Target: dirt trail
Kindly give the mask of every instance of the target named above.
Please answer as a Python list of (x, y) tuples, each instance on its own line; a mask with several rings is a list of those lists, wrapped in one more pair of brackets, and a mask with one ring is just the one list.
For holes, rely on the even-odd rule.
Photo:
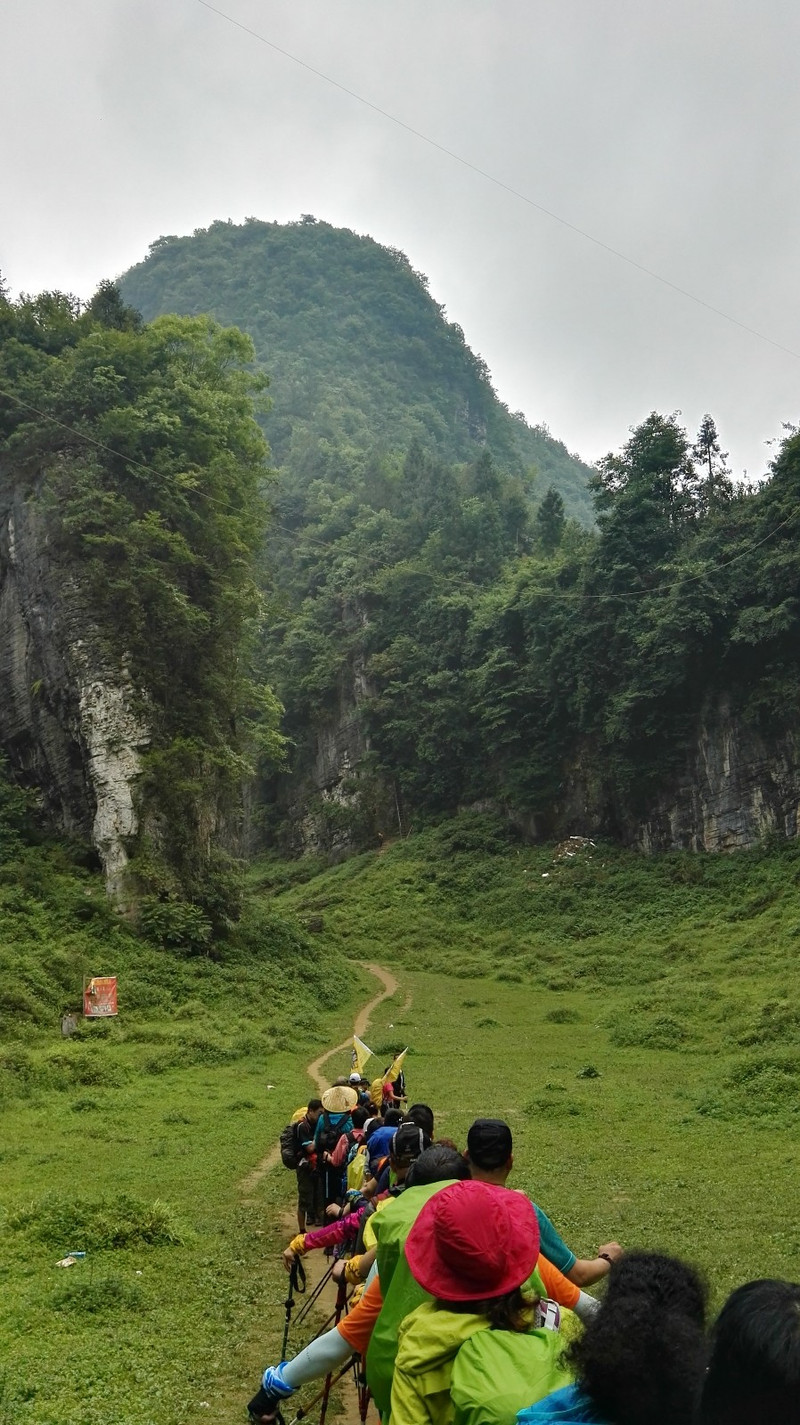
[[(388, 971), (374, 963), (358, 962), (382, 983), (383, 989), (362, 1008), (355, 1020), (354, 1033), (361, 1037), (366, 1034), (372, 1014), (381, 1003), (395, 993), (398, 987), (397, 979)], [(246, 1200), (261, 1181), (280, 1160), (280, 1148), (277, 1144), (241, 1182), (240, 1188)], [(330, 1058), (352, 1046), (352, 1034), (346, 1040), (330, 1049), (307, 1065), (307, 1071), (319, 1093), (328, 1087), (328, 1081), (321, 1072), (323, 1066)], [(409, 994), (406, 1001), (405, 1010), (410, 1006), (411, 998)]]

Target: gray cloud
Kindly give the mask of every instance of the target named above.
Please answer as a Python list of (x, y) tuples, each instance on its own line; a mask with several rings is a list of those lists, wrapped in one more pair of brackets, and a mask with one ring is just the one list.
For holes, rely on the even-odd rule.
[[(706, 408), (713, 412), (736, 469), (761, 474), (768, 454), (763, 442), (799, 413), (800, 363), (667, 289), (403, 131), (190, 0), (120, 0), (104, 7), (82, 0), (7, 0), (0, 20), (4, 75), (0, 104), (4, 135), (0, 263), (14, 290), (59, 286), (87, 295), (100, 278), (124, 270), (160, 233), (189, 231), (218, 217), (288, 219), (307, 211), (404, 249), (489, 364), (501, 397), (590, 459), (617, 445), (649, 409), (680, 409), (693, 432)], [(785, 345), (798, 350), (798, 91), (794, 71), (800, 39), (800, 15), (780, 0), (692, 0), (603, 0), (471, 0), (321, 1), (220, 0), (220, 8), (593, 235)]]

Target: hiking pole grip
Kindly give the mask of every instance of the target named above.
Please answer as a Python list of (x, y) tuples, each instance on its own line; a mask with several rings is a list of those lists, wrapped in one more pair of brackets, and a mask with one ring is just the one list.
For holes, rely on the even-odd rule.
[(267, 1417), (276, 1425), (284, 1425), (283, 1417), (280, 1410), (279, 1398), (262, 1386), (247, 1405), (249, 1420), (259, 1425), (263, 1418)]
[(285, 1311), (285, 1321), (281, 1353), (281, 1359), (285, 1359), (291, 1320), (291, 1316), (295, 1304), (294, 1299), (295, 1293), (304, 1294), (306, 1290), (306, 1272), (299, 1257), (295, 1257), (294, 1261), (290, 1270), (289, 1281), (289, 1293), (284, 1303)]

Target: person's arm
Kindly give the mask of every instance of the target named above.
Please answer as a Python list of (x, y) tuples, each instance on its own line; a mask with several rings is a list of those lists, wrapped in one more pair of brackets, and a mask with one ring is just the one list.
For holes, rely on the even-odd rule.
[(617, 1242), (602, 1245), (596, 1257), (592, 1259), (576, 1259), (574, 1265), (566, 1274), (572, 1282), (581, 1287), (592, 1285), (606, 1276), (612, 1264), (623, 1254), (623, 1250)]
[[(279, 1401), (286, 1398), (303, 1385), (310, 1381), (324, 1377), (345, 1363), (353, 1353), (352, 1345), (334, 1328), (315, 1339), (291, 1361), (285, 1361), (276, 1366), (266, 1367), (262, 1377), (262, 1390)], [(262, 1415), (260, 1419), (272, 1419), (272, 1415)]]
[(360, 1255), (352, 1257), (344, 1263), (344, 1276), (348, 1284), (355, 1286), (366, 1281), (375, 1259), (377, 1248), (374, 1247)]
[(352, 1351), (363, 1356), (366, 1354), (374, 1327), (383, 1305), (383, 1301), (379, 1279), (376, 1275), (368, 1284), (361, 1298), (335, 1328), (349, 1343)]
[(568, 1276), (577, 1261), (576, 1256), (563, 1240), (544, 1211), (538, 1204), (534, 1203), (539, 1227), (541, 1254), (561, 1272)]
[(305, 1255), (308, 1251), (337, 1245), (357, 1237), (363, 1213), (362, 1209), (355, 1213), (346, 1215), (325, 1227), (295, 1236), (283, 1254), (283, 1259), (287, 1270), (291, 1270), (292, 1262), (295, 1257)]
[(541, 1253), (536, 1264), (537, 1269), (544, 1285), (547, 1296), (562, 1306), (572, 1310), (576, 1308), (581, 1294), (580, 1289), (548, 1259)]
[(581, 1290), (541, 1254), (536, 1265), (548, 1296), (560, 1305), (573, 1311), (580, 1320), (585, 1323), (599, 1310), (601, 1303)]

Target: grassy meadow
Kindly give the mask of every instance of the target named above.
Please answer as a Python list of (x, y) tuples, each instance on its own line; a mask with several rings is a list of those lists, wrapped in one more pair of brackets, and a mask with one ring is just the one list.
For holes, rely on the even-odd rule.
[[(146, 946), (105, 912), (90, 874), (58, 864), (30, 885), (3, 914), (0, 965), (7, 994), (0, 1003), (0, 1421), (43, 1425), (182, 1425), (198, 1418), (225, 1425), (240, 1419), (262, 1364), (278, 1357), (286, 1282), (277, 1259), (294, 1178), (278, 1165), (245, 1195), (241, 1186), (310, 1087), (303, 1066), (350, 1031), (355, 1012), (378, 988), (359, 961), (374, 960), (396, 973), (400, 989), (376, 1011), (366, 1040), (382, 1058), (407, 1041), (410, 1092), (437, 1108), (439, 1131), (460, 1142), (478, 1113), (507, 1116), (515, 1135), (515, 1183), (535, 1195), (579, 1254), (610, 1238), (684, 1253), (706, 1268), (717, 1301), (738, 1281), (766, 1273), (800, 1277), (800, 1236), (794, 1211), (800, 1180), (796, 1157), (800, 1076), (796, 969), (800, 932), (800, 848), (790, 843), (725, 858), (669, 856), (650, 861), (606, 846), (524, 847), (488, 817), (463, 817), (337, 867), (263, 861), (250, 868), (250, 910), (239, 935), (212, 960)], [(120, 1018), (62, 1043), (57, 1020), (84, 971), (120, 975)], [(54, 1265), (66, 1252), (84, 1250), (87, 1256), (66, 1271)], [(344, 1055), (330, 1062), (331, 1077), (349, 1067)]]

